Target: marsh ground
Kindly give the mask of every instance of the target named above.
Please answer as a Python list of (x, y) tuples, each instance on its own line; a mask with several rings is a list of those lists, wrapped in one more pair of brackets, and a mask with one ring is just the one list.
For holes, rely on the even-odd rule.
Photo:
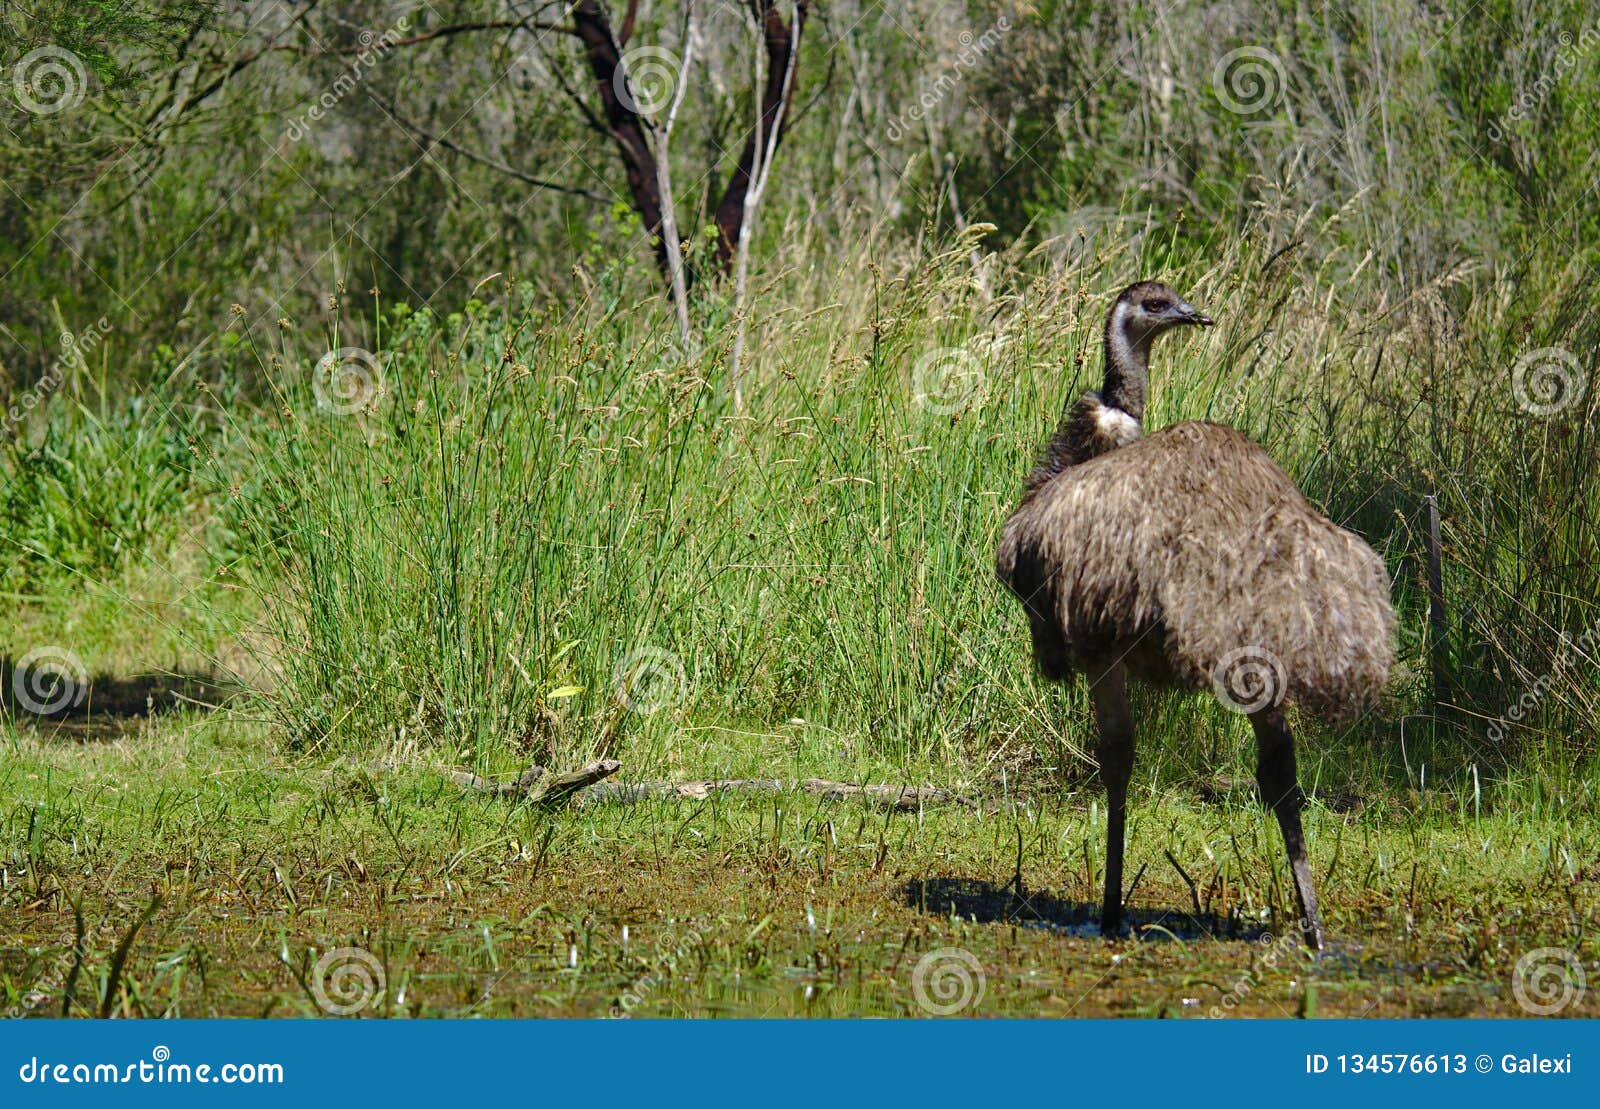
[[(1309, 5), (1243, 0), (1184, 5), (828, 0), (789, 35), (747, 35), (740, 16), (789, 4), (714, 5), (696, 39), (681, 4), (629, 4), (620, 38), (682, 58), (677, 138), (644, 170), (582, 45), (609, 35), (508, 25), (501, 1), (93, 4), (0, 5), (0, 65), (20, 57), (0, 96), (0, 1004), (33, 1014), (925, 1014), (1593, 1014), (1600, 837), (1600, 392), (1596, 173), (1600, 100), (1593, 4), (1570, 0)], [(1398, 661), (1382, 709), (1338, 728), (1295, 717), (1314, 864), (1335, 951), (1312, 962), (1293, 943), (1276, 828), (1252, 801), (1249, 728), (1207, 695), (1140, 699), (1129, 890), (1138, 937), (1093, 936), (1102, 824), (1086, 695), (1035, 678), (1021, 615), (992, 579), (997, 533), (1064, 404), (1101, 384), (1103, 320), (1119, 288), (1161, 278), (1218, 321), (1155, 351), (1145, 426), (1220, 419), (1257, 440), (1319, 510), (1377, 550), (1391, 577)], [(453, 769), (504, 779), (535, 764), (564, 771), (607, 756), (629, 781), (743, 777), (934, 785), (980, 802), (898, 814), (797, 792), (545, 810), (462, 791)], [(762, 42), (802, 44), (769, 188), (732, 244), (712, 213), (738, 211)], [(673, 297), (668, 226), (639, 190), (668, 181), (694, 282)], [(352, 51), (413, 6), (417, 31), (352, 70)]]
[[(1593, 971), (1600, 900), (1600, 827), (1553, 797), (1537, 819), (1476, 814), (1453, 793), (1314, 804), (1308, 826), (1333, 948), (1313, 959), (1296, 942), (1276, 826), (1258, 810), (1246, 783), (1208, 793), (1143, 790), (1131, 827), (1133, 932), (1107, 943), (1093, 925), (1103, 827), (1095, 792), (1038, 772), (980, 811), (949, 804), (901, 814), (800, 793), (580, 806), (556, 813), (467, 793), (444, 773), (418, 764), (388, 771), (339, 759), (319, 764), (269, 755), (259, 727), (223, 715), (155, 717), (112, 732), (27, 727), (12, 737), (0, 773), (11, 850), (0, 891), (0, 989), (13, 1012), (191, 1016), (313, 1015), (346, 1004), (369, 1016), (834, 1016), (960, 1014), (972, 1016), (1518, 1016), (1529, 1012), (1513, 990), (1518, 960), (1544, 949), (1551, 981), (1522, 977), (1534, 1006), (1566, 999), (1565, 1015), (1600, 1015), (1593, 992), (1572, 995), (1565, 950)], [(828, 768), (816, 737), (800, 724), (752, 741), (803, 774)]]

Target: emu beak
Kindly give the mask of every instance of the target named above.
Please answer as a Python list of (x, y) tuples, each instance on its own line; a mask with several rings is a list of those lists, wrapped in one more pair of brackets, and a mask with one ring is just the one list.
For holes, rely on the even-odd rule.
[(1201, 312), (1186, 302), (1181, 302), (1177, 307), (1182, 322), (1203, 327), (1208, 327), (1213, 325), (1215, 321), (1209, 316)]

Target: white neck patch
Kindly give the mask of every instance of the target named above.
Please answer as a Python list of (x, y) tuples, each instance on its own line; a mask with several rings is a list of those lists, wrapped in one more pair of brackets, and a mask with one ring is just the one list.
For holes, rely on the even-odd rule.
[(1123, 446), (1142, 437), (1142, 425), (1127, 412), (1098, 403), (1094, 408), (1093, 415), (1096, 432), (1107, 441), (1115, 446)]

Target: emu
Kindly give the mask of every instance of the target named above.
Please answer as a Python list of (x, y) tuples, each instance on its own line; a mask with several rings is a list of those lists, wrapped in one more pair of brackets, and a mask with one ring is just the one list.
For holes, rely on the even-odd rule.
[(1163, 283), (1141, 282), (1122, 291), (1110, 310), (1104, 332), (1105, 382), (1070, 405), (1027, 481), (1021, 503), (1004, 526), (997, 558), (998, 577), (1025, 608), (1036, 664), (1045, 678), (1064, 682), (1080, 671), (1086, 676), (1098, 726), (1097, 760), (1107, 796), (1107, 845), (1101, 929), (1109, 937), (1120, 932), (1126, 797), (1134, 755), (1134, 729), (1126, 682), (1130, 675), (1161, 687), (1211, 688), (1225, 705), (1249, 715), (1257, 743), (1257, 781), (1261, 802), (1275, 814), (1284, 839), (1307, 945), (1322, 951), (1324, 932), (1304, 844), (1293, 740), (1282, 706), (1292, 700), (1337, 723), (1379, 702), (1393, 661), (1393, 618), (1385, 564), (1364, 541), (1320, 515), (1264, 451), (1235, 429), (1208, 420), (1179, 423), (1144, 437), (1143, 424), (1150, 349), (1154, 338), (1173, 328), (1214, 323)]

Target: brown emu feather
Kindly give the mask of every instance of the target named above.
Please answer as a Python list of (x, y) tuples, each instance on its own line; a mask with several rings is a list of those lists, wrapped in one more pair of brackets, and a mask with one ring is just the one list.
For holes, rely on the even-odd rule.
[(1181, 423), (1144, 438), (1142, 426), (1150, 344), (1173, 326), (1212, 323), (1165, 285), (1143, 281), (1121, 292), (1107, 318), (1105, 388), (1072, 404), (1028, 481), (1021, 504), (1004, 526), (997, 558), (997, 575), (1025, 608), (1037, 663), (1046, 677), (1063, 681), (1082, 671), (1089, 681), (1100, 733), (1099, 764), (1108, 794), (1108, 846), (1102, 928), (1110, 935), (1120, 926), (1123, 831), (1134, 734), (1124, 681), (1130, 675), (1168, 686), (1213, 688), (1224, 703), (1249, 714), (1258, 740), (1258, 784), (1283, 829), (1308, 944), (1321, 948), (1323, 932), (1303, 842), (1292, 739), (1279, 704), (1289, 698), (1336, 722), (1377, 705), (1388, 682), (1394, 624), (1384, 563), (1361, 539), (1320, 515), (1264, 451), (1236, 430), (1208, 421)]
[(1263, 450), (1232, 428), (1207, 421), (1179, 424), (1068, 469), (1035, 488), (1004, 527), (997, 563), (999, 575), (1027, 610), (1038, 662), (1047, 677), (1063, 679), (1100, 661), (1119, 658), (1138, 676), (1166, 684), (1210, 687), (1230, 654), (1250, 647), (1275, 659), (1283, 671), (1281, 694), (1337, 721), (1378, 704), (1392, 663), (1392, 618), (1384, 563), (1362, 540), (1321, 516)]

